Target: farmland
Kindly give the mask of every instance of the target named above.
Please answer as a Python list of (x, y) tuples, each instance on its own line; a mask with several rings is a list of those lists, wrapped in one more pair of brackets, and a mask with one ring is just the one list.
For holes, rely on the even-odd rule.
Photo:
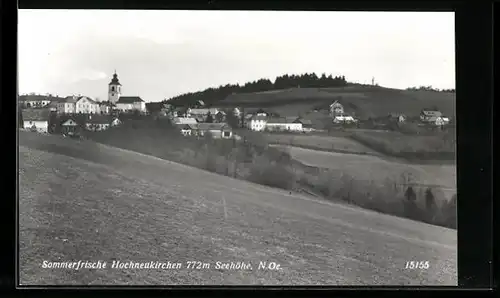
[[(357, 208), (309, 198), (305, 196), (218, 175), (157, 158), (88, 141), (75, 141), (54, 136), (41, 136), (21, 132), (19, 138), (19, 267), (21, 284), (92, 285), (233, 285), (237, 284), (260, 285), (315, 285), (320, 284), (345, 285), (457, 285), (457, 236), (456, 231)], [(42, 260), (76, 260), (116, 260), (185, 262), (189, 260), (201, 260), (213, 264), (217, 261), (240, 261), (252, 264), (253, 269), (248, 271), (219, 270), (212, 267), (208, 270), (145, 270), (133, 269), (79, 270), (41, 269)], [(429, 260), (432, 266), (426, 271), (403, 270), (408, 259)], [(256, 270), (259, 259), (273, 261), (281, 265), (281, 271)]]
[(435, 106), (446, 115), (453, 117), (455, 113), (455, 94), (442, 92), (402, 90), (368, 86), (349, 86), (336, 88), (295, 88), (278, 91), (256, 93), (238, 94), (233, 99), (221, 100), (213, 105), (229, 106), (268, 107), (284, 115), (288, 115), (311, 112), (315, 107), (321, 106), (325, 108), (335, 100), (339, 100), (344, 106), (346, 112), (362, 119), (385, 116), (389, 113), (403, 113), (412, 117), (417, 116), (422, 109)]

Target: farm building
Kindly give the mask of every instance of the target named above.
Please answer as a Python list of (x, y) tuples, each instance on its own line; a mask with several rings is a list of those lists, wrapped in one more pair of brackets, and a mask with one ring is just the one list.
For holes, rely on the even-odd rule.
[(426, 122), (431, 123), (436, 122), (437, 118), (443, 116), (441, 111), (435, 110), (422, 110), (420, 114), (420, 119), (422, 122)]
[(247, 128), (254, 131), (261, 131), (265, 129), (267, 121), (267, 117), (266, 116), (258, 115), (251, 115), (251, 116), (247, 121)]
[(72, 133), (78, 132), (80, 128), (77, 122), (74, 120), (70, 118), (71, 119), (68, 119), (61, 124), (61, 131), (63, 134)]
[(108, 129), (111, 126), (116, 126), (120, 124), (121, 124), (121, 122), (118, 118), (109, 116), (110, 115), (91, 115), (87, 121), (86, 120), (85, 127), (86, 129), (92, 131), (99, 131)]
[(200, 136), (204, 136), (208, 131), (210, 133), (212, 137), (217, 139), (220, 138), (231, 138), (233, 134), (232, 135), (232, 130), (230, 126), (224, 123), (199, 123), (195, 126), (196, 128), (196, 134)]
[(339, 124), (342, 123), (353, 123), (358, 121), (351, 116), (347, 115), (336, 115), (333, 120), (333, 123)]
[(50, 115), (49, 109), (43, 108), (44, 109), (34, 108), (24, 109), (22, 111), (23, 129), (28, 130), (44, 133), (48, 133), (48, 123)]
[(266, 129), (272, 131), (302, 131), (302, 124), (297, 118), (279, 117), (268, 118), (266, 125)]
[(402, 114), (392, 113), (388, 115), (389, 122), (390, 121), (405, 122), (406, 120), (406, 116)]
[(313, 127), (312, 121), (308, 119), (298, 119), (299, 122), (302, 123), (302, 130), (305, 132), (310, 132), (314, 130)]
[(173, 123), (176, 124), (194, 124), (198, 123), (196, 119), (191, 117), (176, 117), (173, 119)]
[(49, 95), (42, 95), (30, 94), (28, 95), (20, 95), (18, 98), (20, 105), (25, 108), (40, 108), (48, 106), (51, 102), (56, 102), (62, 99), (61, 97)]
[(437, 117), (434, 122), (431, 122), (437, 126), (441, 126), (449, 124), (449, 119), (448, 117), (440, 116), (441, 117)]
[(335, 100), (330, 106), (330, 113), (332, 117), (336, 116), (337, 115), (342, 115), (344, 112), (344, 108), (342, 104), (337, 100)]
[(116, 100), (116, 108), (121, 111), (123, 112), (127, 112), (138, 111), (142, 113), (146, 112), (146, 108), (144, 100), (143, 100), (138, 96), (120, 96), (118, 100), (117, 102)]
[(193, 131), (196, 131), (197, 127), (196, 128), (196, 124), (177, 124), (177, 126), (180, 130), (183, 135), (186, 136), (191, 136)]

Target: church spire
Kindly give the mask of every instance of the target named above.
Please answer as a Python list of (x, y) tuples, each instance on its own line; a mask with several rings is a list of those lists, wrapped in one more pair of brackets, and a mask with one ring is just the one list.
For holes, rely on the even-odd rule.
[(115, 70), (115, 71), (113, 75), (113, 77), (110, 83), (108, 84), (111, 85), (121, 85), (117, 76), (116, 69)]

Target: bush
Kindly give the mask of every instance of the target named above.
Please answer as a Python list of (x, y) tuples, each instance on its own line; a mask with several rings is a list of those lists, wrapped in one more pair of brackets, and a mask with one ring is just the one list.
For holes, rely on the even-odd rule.
[(269, 186), (274, 187), (290, 190), (294, 188), (296, 178), (295, 175), (291, 169), (283, 165), (279, 164), (275, 162), (270, 162), (266, 157), (260, 156), (256, 158), (250, 169), (250, 175), (247, 180), (257, 183)]

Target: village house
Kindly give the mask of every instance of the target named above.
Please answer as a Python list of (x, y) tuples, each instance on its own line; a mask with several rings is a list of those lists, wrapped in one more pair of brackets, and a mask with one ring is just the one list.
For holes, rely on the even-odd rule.
[(80, 128), (79, 124), (74, 120), (75, 119), (70, 118), (61, 123), (61, 133), (64, 134), (73, 134), (79, 132)]
[(296, 117), (290, 118), (292, 117), (273, 117), (268, 119), (266, 124), (265, 129), (271, 131), (292, 131), (297, 132), (302, 131), (302, 124)]
[(21, 107), (26, 108), (43, 108), (48, 106), (51, 102), (58, 100), (62, 98), (51, 96), (53, 95), (44, 95), (30, 94), (26, 95), (20, 95), (18, 98), (19, 103)]
[(313, 125), (311, 120), (307, 119), (298, 119), (299, 122), (302, 123), (302, 130), (305, 132), (310, 132), (314, 130)]
[(215, 108), (189, 108), (187, 111), (188, 114), (194, 117), (205, 117), (205, 118), (210, 114), (211, 114), (213, 118), (219, 111), (219, 109)]
[(57, 113), (60, 114), (71, 114), (76, 112), (76, 108), (75, 104), (78, 100), (78, 96), (69, 96), (57, 102)]
[(195, 125), (190, 125), (191, 127), (195, 127), (195, 131), (196, 135), (200, 136), (204, 136), (207, 132), (211, 134), (211, 136), (215, 139), (220, 139), (222, 138), (227, 139), (232, 138), (233, 135), (232, 130), (230, 126), (224, 123), (199, 123), (194, 126)]
[(344, 108), (342, 104), (337, 100), (335, 100), (330, 106), (330, 115), (333, 117), (337, 116), (335, 115), (340, 115), (344, 114)]
[(437, 117), (434, 122), (432, 122), (434, 125), (439, 126), (443, 126), (449, 124), (449, 120), (450, 121), (448, 117), (440, 116), (441, 117)]
[(116, 70), (111, 81), (108, 85), (108, 101), (116, 106), (116, 109), (123, 112), (127, 112), (138, 111), (141, 113), (146, 113), (146, 105), (144, 101), (138, 96), (122, 96), (122, 86), (118, 78)]
[(393, 121), (400, 122), (401, 123), (406, 121), (406, 116), (402, 114), (392, 113), (388, 115), (388, 119), (389, 121)]
[(174, 117), (173, 119), (173, 123), (176, 124), (183, 124), (181, 125), (188, 124), (196, 124), (198, 123), (196, 119), (191, 117)]
[(421, 111), (420, 115), (420, 119), (422, 122), (429, 123), (435, 123), (438, 117), (442, 117), (443, 116), (441, 111), (437, 110), (425, 110), (425, 109)]
[(90, 98), (85, 96), (80, 96), (75, 103), (75, 113), (86, 114), (95, 114), (100, 112), (98, 103)]
[(48, 133), (48, 130), (50, 113), (49, 109), (30, 108), (28, 109), (24, 109), (20, 112), (22, 113), (23, 127), (21, 127), (25, 130), (35, 131), (41, 133)]
[(249, 117), (246, 123), (248, 129), (255, 131), (261, 131), (265, 129), (267, 121), (267, 117), (263, 115), (251, 115), (250, 113), (250, 119)]
[(191, 136), (193, 131), (196, 131), (197, 127), (197, 124), (177, 124), (177, 126), (180, 130), (182, 134), (182, 135), (187, 136)]
[(109, 115), (91, 115), (87, 121), (86, 120), (85, 127), (86, 129), (92, 131), (100, 131), (105, 130), (112, 126), (116, 126), (120, 124), (121, 124), (121, 122), (117, 117), (113, 117)]
[(351, 116), (343, 114), (340, 115), (338, 115), (334, 116), (333, 123), (337, 124), (348, 123), (354, 123), (358, 121)]

